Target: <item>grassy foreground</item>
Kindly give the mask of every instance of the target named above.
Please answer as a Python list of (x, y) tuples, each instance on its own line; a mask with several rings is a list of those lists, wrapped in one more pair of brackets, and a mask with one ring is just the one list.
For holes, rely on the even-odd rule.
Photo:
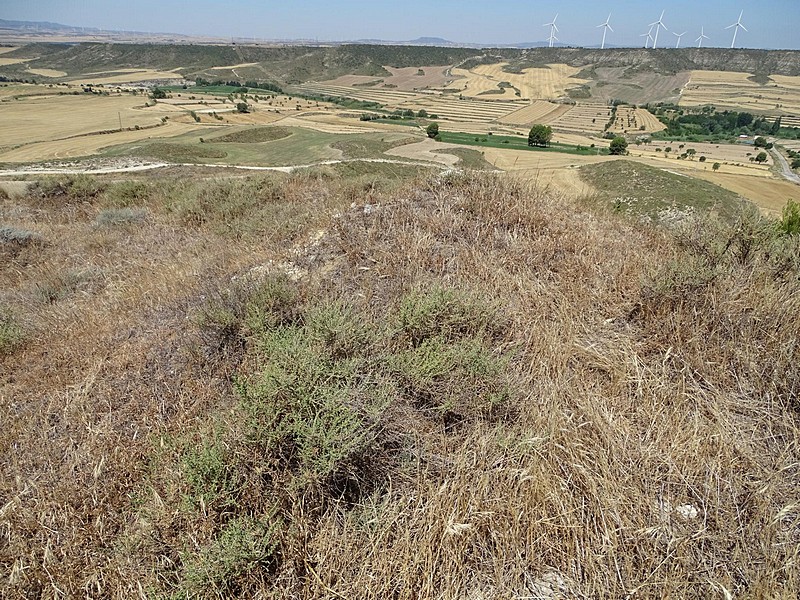
[(5, 597), (522, 598), (796, 598), (800, 585), (800, 507), (797, 496), (800, 430), (800, 245), (797, 237), (745, 211), (733, 223), (693, 219), (668, 232), (576, 204), (506, 178), (453, 173), (397, 182), (366, 175), (344, 180), (327, 168), (299, 174), (204, 180), (179, 172), (152, 180), (113, 182), (81, 177), (42, 181), (23, 198), (0, 198), (0, 529), (0, 591)]

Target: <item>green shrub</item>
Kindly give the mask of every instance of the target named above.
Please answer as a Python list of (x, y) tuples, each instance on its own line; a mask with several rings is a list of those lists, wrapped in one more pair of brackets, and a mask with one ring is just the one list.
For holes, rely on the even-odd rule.
[(29, 196), (36, 199), (53, 200), (72, 202), (85, 202), (92, 201), (102, 193), (106, 186), (92, 177), (84, 174), (77, 175), (62, 175), (45, 178), (34, 183), (29, 189)]
[(184, 566), (182, 589), (175, 597), (206, 595), (211, 594), (222, 597), (230, 594), (236, 589), (238, 580), (275, 561), (280, 532), (280, 522), (271, 516), (261, 519), (245, 516), (233, 520), (223, 527), (215, 540), (195, 554), (184, 553), (181, 558)]
[(198, 445), (192, 445), (184, 453), (182, 459), (181, 470), (189, 492), (185, 499), (191, 508), (200, 507), (207, 511), (209, 507), (224, 507), (232, 505), (234, 501), (232, 494), (236, 486), (236, 475), (232, 467), (232, 462), (228, 456), (223, 445), (218, 442), (205, 440)]
[(777, 229), (780, 234), (785, 236), (792, 235), (796, 235), (800, 234), (800, 204), (799, 204), (793, 200), (789, 200), (783, 209), (781, 218), (777, 224)]
[(488, 306), (481, 300), (459, 291), (438, 287), (429, 290), (413, 292), (402, 299), (399, 309), (399, 329), (412, 346), (418, 346), (428, 338), (439, 337), (446, 341), (454, 341), (468, 337), (481, 336), (485, 331), (493, 335), (502, 331), (503, 323), (495, 307)]
[(129, 180), (110, 185), (104, 192), (103, 199), (108, 206), (116, 208), (125, 208), (136, 205), (141, 205), (147, 202), (153, 194), (154, 188), (147, 183), (142, 181)]

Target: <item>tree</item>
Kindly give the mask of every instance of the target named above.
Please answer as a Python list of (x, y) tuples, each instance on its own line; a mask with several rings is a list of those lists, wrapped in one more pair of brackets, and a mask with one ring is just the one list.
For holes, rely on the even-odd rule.
[(238, 113), (249, 113), (249, 107), (247, 103), (243, 102), (240, 102), (236, 104), (236, 109)]
[(167, 93), (162, 89), (158, 87), (154, 87), (152, 90), (150, 95), (152, 99), (156, 100), (160, 99), (164, 99), (167, 98)]
[(420, 109), (417, 114), (418, 117), (423, 118), (427, 118), (428, 116), (428, 114), (426, 110), (424, 109)]
[(767, 161), (768, 157), (767, 153), (762, 151), (755, 157), (755, 161), (759, 163), (763, 163)]
[(615, 155), (622, 155), (626, 154), (628, 145), (627, 141), (624, 137), (618, 136), (612, 139), (609, 146), (610, 154)]
[(712, 166), (712, 170), (716, 172), (717, 171), (720, 169), (721, 165), (719, 162), (715, 162)]
[(767, 144), (767, 142), (766, 138), (765, 138), (761, 136), (755, 138), (754, 142), (754, 146), (757, 148), (765, 148)]
[(688, 156), (693, 158), (696, 153), (696, 150), (691, 148), (686, 150), (686, 153)]
[(426, 130), (428, 137), (434, 139), (438, 137), (439, 133), (439, 127), (438, 123), (433, 123), (429, 124)]
[(538, 124), (532, 127), (529, 133), (528, 140), (528, 146), (543, 147), (549, 146), (552, 138), (552, 128), (549, 126)]

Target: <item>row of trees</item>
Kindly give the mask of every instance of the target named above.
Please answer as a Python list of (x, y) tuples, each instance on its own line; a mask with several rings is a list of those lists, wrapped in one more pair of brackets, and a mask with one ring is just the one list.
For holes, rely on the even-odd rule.
[[(540, 124), (536, 124), (531, 129), (528, 136), (528, 146), (533, 147), (549, 147), (552, 140), (553, 132), (552, 127)], [(609, 150), (610, 154), (615, 155), (622, 155), (627, 153), (628, 141), (623, 136), (617, 136), (612, 139), (610, 143)]]

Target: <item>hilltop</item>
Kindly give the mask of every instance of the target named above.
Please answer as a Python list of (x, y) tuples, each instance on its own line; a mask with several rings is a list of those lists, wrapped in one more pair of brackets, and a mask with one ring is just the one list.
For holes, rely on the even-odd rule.
[(348, 44), (330, 47), (311, 47), (295, 46), (267, 47), (240, 45), (110, 44), (87, 43), (75, 44), (57, 44), (35, 43), (3, 55), (8, 58), (30, 59), (28, 66), (37, 69), (53, 69), (77, 75), (105, 69), (134, 68), (149, 68), (157, 70), (175, 70), (187, 78), (213, 75), (208, 68), (246, 63), (259, 64), (260, 78), (286, 84), (333, 78), (343, 75), (386, 75), (386, 65), (400, 68), (426, 65), (465, 66), (506, 62), (509, 72), (547, 64), (566, 64), (574, 67), (624, 68), (627, 74), (651, 72), (669, 76), (682, 71), (699, 70), (747, 72), (756, 75), (800, 76), (800, 51), (777, 51), (734, 49), (611, 49), (605, 50), (570, 48), (492, 49)]
[(705, 597), (795, 598), (800, 587), (798, 528), (800, 260), (796, 214), (776, 224), (743, 207), (729, 222), (699, 216), (674, 229), (657, 228), (504, 176), (432, 171), (399, 180), (372, 170), (353, 177), (328, 166), (294, 173), (245, 176), (181, 167), (147, 178), (46, 177), (21, 193), (0, 198), (0, 437), (4, 539), (0, 554), (3, 597), (43, 597), (54, 591), (109, 597), (283, 597), (410, 598)]

